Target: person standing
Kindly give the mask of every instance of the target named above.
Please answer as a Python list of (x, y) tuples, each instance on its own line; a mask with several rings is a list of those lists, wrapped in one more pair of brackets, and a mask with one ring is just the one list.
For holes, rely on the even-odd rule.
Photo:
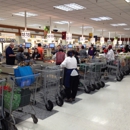
[(15, 65), (15, 55), (13, 51), (14, 45), (14, 43), (10, 43), (9, 47), (7, 47), (6, 52), (6, 64), (9, 65)]
[(96, 49), (93, 44), (92, 44), (88, 51), (89, 57), (90, 55), (93, 59), (96, 54)]
[(62, 62), (60, 66), (63, 68), (63, 67), (65, 68), (64, 75), (64, 81), (63, 85), (65, 86), (66, 100), (64, 101), (69, 102), (75, 101), (75, 98), (77, 94), (77, 92), (79, 81), (79, 75), (77, 69), (77, 61), (75, 57), (74, 56), (74, 51), (68, 51), (67, 55), (68, 57), (67, 56), (63, 62)]
[(56, 60), (56, 65), (59, 65), (65, 60), (66, 56), (65, 51), (64, 53), (63, 49), (59, 49), (59, 51), (51, 58)]
[(81, 63), (84, 63), (85, 61), (86, 56), (87, 58), (87, 53), (85, 48), (83, 47), (85, 46), (82, 46), (80, 52), (79, 50), (79, 54), (81, 61)]
[(42, 48), (41, 43), (39, 43), (37, 48), (38, 52), (39, 53), (41, 57), (40, 57), (42, 61), (43, 59), (44, 49)]
[(106, 53), (107, 62), (109, 62), (115, 60), (115, 56), (114, 52), (112, 48), (112, 45), (109, 45), (107, 55)]

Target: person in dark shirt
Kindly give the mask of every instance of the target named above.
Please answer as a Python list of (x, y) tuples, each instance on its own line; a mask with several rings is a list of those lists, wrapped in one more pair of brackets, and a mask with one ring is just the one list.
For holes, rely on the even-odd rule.
[(92, 44), (88, 51), (89, 57), (90, 55), (93, 59), (96, 54), (96, 49), (93, 44)]
[(10, 45), (6, 50), (6, 64), (9, 65), (15, 65), (15, 55), (13, 51), (14, 45), (13, 43), (10, 43)]
[(40, 61), (41, 56), (38, 52), (38, 49), (36, 47), (34, 50), (34, 54), (33, 52), (32, 57), (34, 60), (38, 60), (39, 59)]

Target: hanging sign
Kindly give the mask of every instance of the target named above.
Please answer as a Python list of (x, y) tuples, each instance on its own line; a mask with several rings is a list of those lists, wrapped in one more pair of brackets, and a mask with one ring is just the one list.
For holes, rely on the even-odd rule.
[(111, 40), (109, 38), (107, 41), (108, 44), (111, 44)]
[(95, 44), (95, 38), (91, 38), (90, 40), (91, 44)]
[(85, 37), (80, 37), (80, 42), (84, 43), (85, 41)]
[(122, 41), (118, 41), (119, 45), (123, 44), (122, 43)]
[(103, 44), (104, 44), (104, 40), (105, 42), (104, 37), (101, 37), (100, 39), (100, 43)]
[(68, 33), (67, 35), (66, 33), (66, 41), (71, 41), (72, 39), (72, 34)]
[(30, 37), (30, 32), (28, 31), (22, 31), (21, 34), (22, 39), (29, 39)]
[(50, 33), (47, 34), (47, 39), (50, 40), (54, 40), (54, 34)]

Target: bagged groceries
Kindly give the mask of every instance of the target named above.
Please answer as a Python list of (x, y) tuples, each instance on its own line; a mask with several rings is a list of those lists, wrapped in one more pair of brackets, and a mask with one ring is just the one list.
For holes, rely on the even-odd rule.
[[(30, 66), (26, 66), (24, 67), (19, 67), (16, 69), (14, 69), (14, 74), (17, 79), (16, 80), (17, 85), (22, 88), (26, 86), (29, 86), (34, 83), (35, 79), (33, 75), (33, 72), (31, 67)], [(17, 78), (18, 77), (20, 78)]]

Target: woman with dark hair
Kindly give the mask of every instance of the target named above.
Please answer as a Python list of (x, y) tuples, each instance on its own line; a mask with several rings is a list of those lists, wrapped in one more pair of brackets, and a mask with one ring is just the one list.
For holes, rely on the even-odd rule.
[(26, 56), (24, 54), (24, 49), (21, 47), (19, 47), (18, 53), (16, 55), (16, 59), (18, 63), (19, 63), (26, 60)]
[(88, 50), (89, 57), (90, 55), (93, 59), (96, 54), (96, 49), (93, 44), (92, 44), (90, 48)]
[(129, 45), (126, 45), (124, 49), (125, 53), (126, 53), (130, 52)]
[(32, 58), (35, 60), (41, 59), (41, 55), (38, 53), (38, 49), (36, 48), (35, 47), (34, 52), (32, 55)]
[(74, 51), (68, 51), (67, 56), (63, 62), (62, 62), (60, 66), (65, 68), (64, 77), (64, 83), (63, 83), (65, 87), (66, 96), (66, 100), (64, 101), (70, 102), (75, 101), (75, 99), (77, 92), (79, 81), (79, 76), (77, 70), (77, 61), (75, 57), (74, 56)]

